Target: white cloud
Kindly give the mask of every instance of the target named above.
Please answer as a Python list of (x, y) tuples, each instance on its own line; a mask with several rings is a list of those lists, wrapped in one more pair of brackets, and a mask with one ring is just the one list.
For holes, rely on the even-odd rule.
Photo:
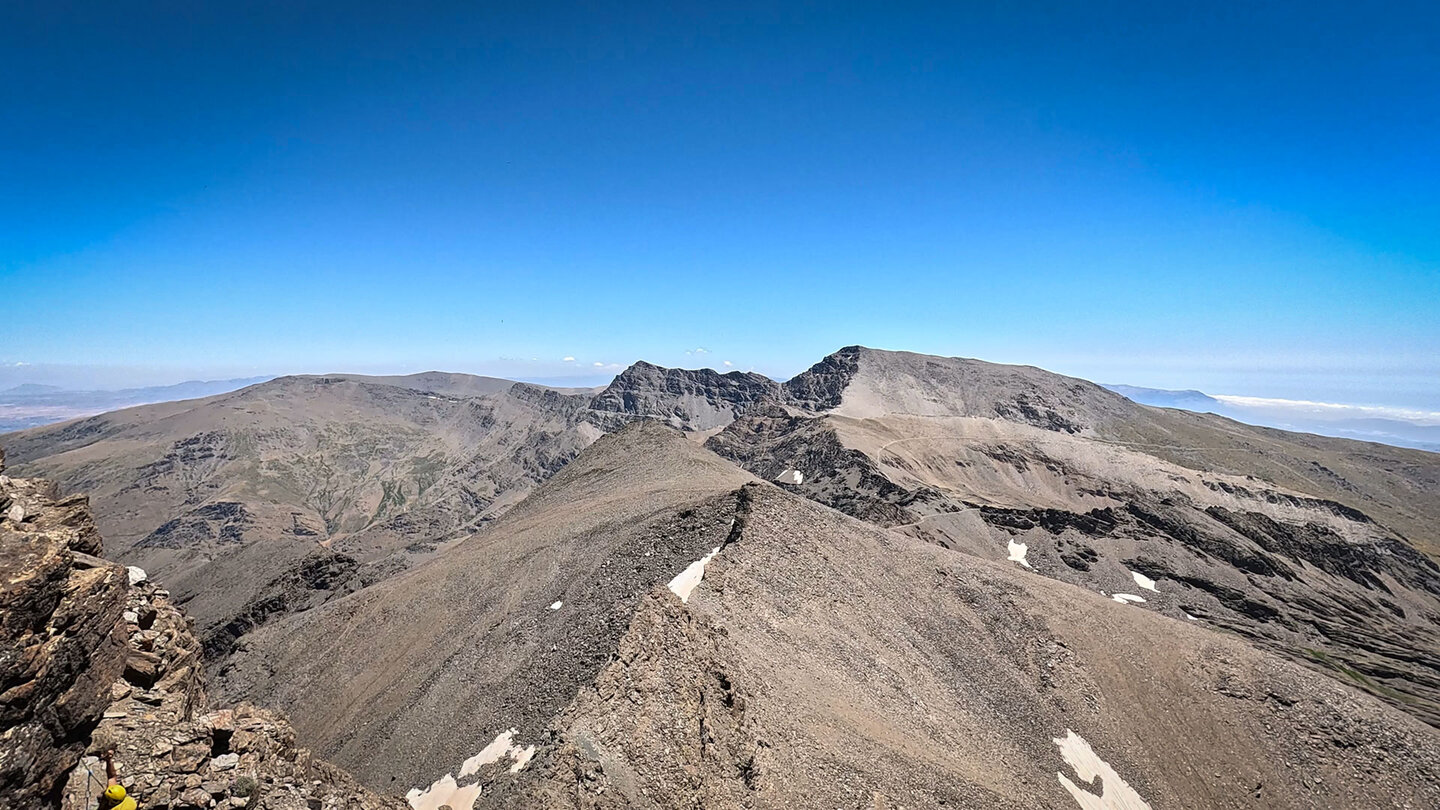
[(722, 362), (725, 367), (733, 367), (733, 363), (731, 361), (727, 360)]
[(706, 348), (700, 347), (699, 347), (685, 351), (687, 355), (695, 355), (708, 354), (710, 350)]
[(1395, 407), (1345, 404), (1302, 400), (1224, 395), (1211, 395), (1216, 399), (1232, 407), (1287, 413), (1294, 416), (1306, 416), (1318, 419), (1375, 418), (1400, 420), (1420, 425), (1440, 425), (1440, 412)]
[(593, 363), (593, 366), (599, 368), (604, 367), (605, 364), (601, 362), (597, 361)]
[(574, 362), (576, 357), (571, 356), (567, 356), (562, 359), (562, 362)]

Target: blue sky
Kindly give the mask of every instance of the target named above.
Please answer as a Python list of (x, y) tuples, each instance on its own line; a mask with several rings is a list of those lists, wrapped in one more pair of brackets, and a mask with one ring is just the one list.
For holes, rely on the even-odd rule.
[(434, 368), (536, 378), (603, 375), (638, 358), (671, 365), (747, 368), (784, 378), (847, 343), (1027, 363), (1103, 381), (1249, 395), (1440, 408), (1440, 14), (1420, 3), (1119, 3), (795, 4), (281, 3), (51, 3), (7, 4), (0, 18), (0, 290), (0, 383), (66, 377), (112, 385), (300, 371), (407, 371)]

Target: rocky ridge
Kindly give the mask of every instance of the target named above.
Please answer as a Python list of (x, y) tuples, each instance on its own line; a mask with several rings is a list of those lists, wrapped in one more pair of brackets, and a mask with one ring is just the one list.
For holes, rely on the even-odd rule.
[(96, 808), (107, 779), (99, 755), (112, 748), (122, 783), (146, 810), (205, 810), (213, 808), (300, 810), (352, 808), (399, 810), (404, 801), (370, 793), (342, 771), (316, 759), (296, 744), (295, 734), (283, 716), (244, 704), (232, 709), (216, 709), (205, 701), (200, 644), (191, 621), (143, 571), (98, 559), (102, 544), (84, 497), (58, 498), (51, 483), (0, 476), (0, 658), (0, 808)]
[(374, 795), (341, 770), (318, 759), (297, 744), (296, 736), (285, 717), (246, 703), (224, 710), (209, 705), (204, 694), (201, 656), (192, 621), (170, 599), (169, 592), (142, 577), (129, 588), (122, 625), (129, 638), (123, 677), (112, 684), (108, 692), (110, 701), (81, 758), (67, 777), (61, 801), (62, 810), (96, 810), (106, 768), (99, 756), (112, 749), (120, 781), (146, 810), (196, 810), (238, 808), (277, 810), (337, 810), (353, 808), (368, 810), (399, 810), (406, 806), (399, 798)]
[(126, 590), (126, 570), (96, 558), (101, 545), (83, 497), (57, 498), (54, 487), (42, 482), (4, 476), (4, 455), (0, 453), (0, 652), (0, 797), (12, 807), (42, 807), (52, 800), (62, 776), (75, 761), (109, 701), (111, 684), (120, 676), (125, 662), (125, 638), (121, 622)]

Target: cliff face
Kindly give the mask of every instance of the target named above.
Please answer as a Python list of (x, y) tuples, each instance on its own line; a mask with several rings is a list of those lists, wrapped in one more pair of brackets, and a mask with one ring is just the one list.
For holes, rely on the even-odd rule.
[(122, 678), (107, 689), (108, 706), (91, 737), (87, 755), (74, 762), (62, 795), (61, 810), (95, 810), (106, 767), (98, 755), (112, 748), (121, 783), (146, 809), (261, 808), (268, 810), (307, 810), (331, 808), (386, 810), (404, 808), (402, 800), (378, 796), (358, 786), (348, 774), (315, 758), (296, 744), (294, 731), (283, 716), (245, 704), (227, 710), (208, 706), (200, 685), (202, 681), (200, 646), (192, 622), (171, 600), (168, 592), (147, 579), (131, 584), (120, 624), (127, 637), (127, 661)]
[[(610, 386), (592, 399), (589, 406), (604, 429), (614, 429), (636, 417), (661, 420), (679, 429), (690, 431), (706, 431), (726, 425), (759, 403), (773, 400), (779, 393), (779, 385), (760, 374), (736, 371), (723, 374), (708, 368), (692, 369), (665, 368), (638, 361), (616, 377)], [(607, 414), (617, 415), (611, 420), (604, 419)]]
[(94, 808), (107, 780), (99, 754), (113, 748), (121, 780), (142, 808), (246, 808), (272, 810), (313, 810), (317, 808), (403, 809), (402, 800), (377, 796), (358, 786), (348, 774), (317, 760), (296, 745), (293, 731), (284, 717), (245, 705), (230, 710), (208, 707), (202, 690), (201, 651), (192, 622), (144, 572), (97, 558), (102, 546), (84, 497), (57, 499), (49, 482), (0, 476), (0, 729), (0, 808)]
[(55, 499), (54, 488), (43, 482), (0, 477), (0, 667), (0, 779), (0, 796), (13, 807), (42, 807), (52, 801), (61, 776), (73, 765), (109, 702), (111, 686), (124, 669), (126, 648), (122, 616), (126, 592), (126, 570), (90, 556), (99, 551), (99, 539), (84, 498)]

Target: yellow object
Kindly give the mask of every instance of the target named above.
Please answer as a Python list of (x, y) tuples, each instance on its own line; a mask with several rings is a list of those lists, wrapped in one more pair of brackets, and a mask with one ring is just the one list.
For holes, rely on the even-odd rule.
[(110, 810), (137, 810), (138, 806), (136, 801), (133, 797), (129, 797), (123, 787), (118, 785), (112, 785), (106, 789), (104, 795)]

